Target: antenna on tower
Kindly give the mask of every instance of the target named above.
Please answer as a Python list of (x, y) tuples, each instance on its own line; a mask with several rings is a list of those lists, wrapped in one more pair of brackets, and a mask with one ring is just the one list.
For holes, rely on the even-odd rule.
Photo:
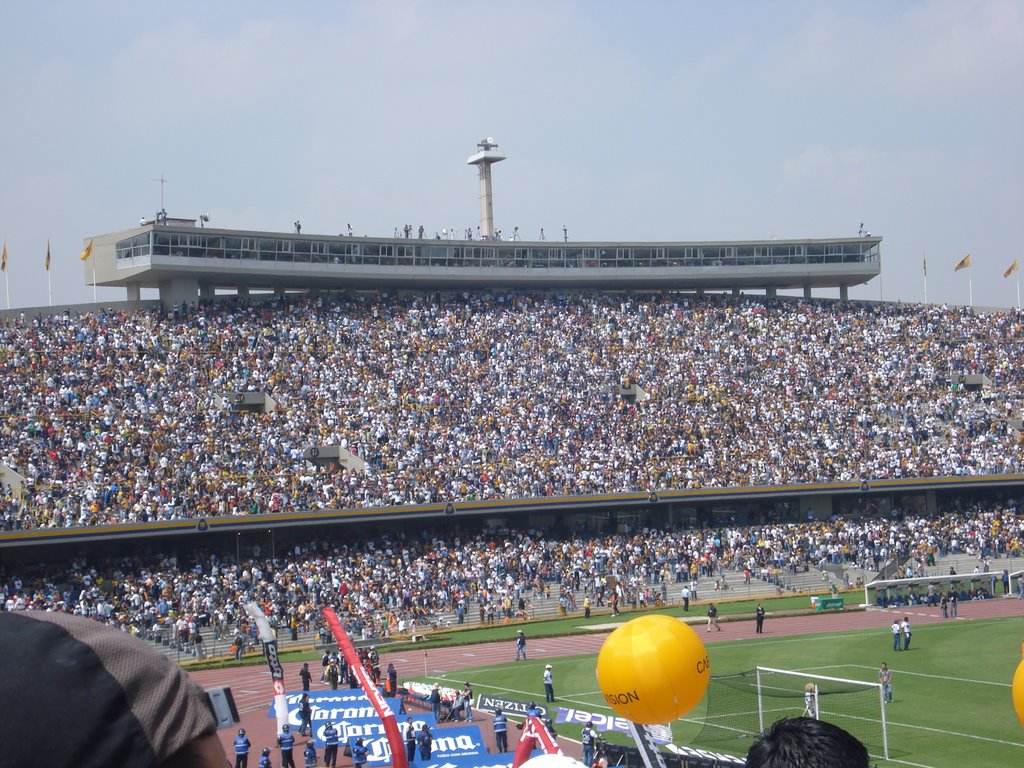
[(164, 177), (162, 172), (160, 176), (151, 180), (160, 181), (160, 209), (161, 213), (165, 212), (164, 197), (164, 186), (167, 181)]

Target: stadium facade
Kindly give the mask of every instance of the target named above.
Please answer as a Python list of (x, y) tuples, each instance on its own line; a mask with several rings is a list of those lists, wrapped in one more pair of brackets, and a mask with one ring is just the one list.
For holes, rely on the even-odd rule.
[(207, 228), (195, 220), (166, 218), (164, 214), (131, 229), (93, 236), (92, 260), (82, 265), (86, 284), (125, 288), (129, 302), (141, 299), (142, 289), (157, 289), (165, 307), (213, 298), (218, 291), (238, 294), (397, 289), (520, 289), (727, 292), (763, 292), (771, 297), (781, 290), (801, 290), (808, 299), (814, 290), (838, 289), (840, 299), (847, 300), (849, 287), (866, 283), (881, 273), (881, 237), (868, 235), (845, 238), (712, 242), (590, 242), (428, 239), (411, 237), (354, 237)]

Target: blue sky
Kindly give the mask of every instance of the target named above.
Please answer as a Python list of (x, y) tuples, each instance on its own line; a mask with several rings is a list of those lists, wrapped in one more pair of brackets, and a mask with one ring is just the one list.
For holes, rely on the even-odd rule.
[[(212, 226), (289, 231), (297, 218), (306, 232), (387, 235), (403, 225), (465, 228), (480, 223), (476, 171), (465, 162), (483, 136), (493, 136), (509, 159), (494, 167), (495, 226), (534, 238), (541, 228), (580, 240), (687, 240), (854, 236), (860, 224), (884, 237), (882, 278), (850, 292), (853, 298), (923, 301), (922, 258), (928, 257), (928, 301), (967, 304), (971, 280), (975, 306), (1016, 306), (1016, 278), (1001, 275), (1024, 248), (1024, 2), (995, 0), (816, 2), (418, 2), (134, 2), (4, 3), (0, 8), (0, 236), (9, 250), (7, 283), (12, 307), (46, 305), (45, 240), (51, 239), (53, 304), (91, 300), (78, 256), (88, 235), (129, 228), (159, 208), (162, 176), (167, 213), (188, 218), (209, 211)], [(953, 264), (969, 252), (974, 268), (953, 274)], [(119, 300), (125, 292), (109, 289), (98, 297)]]

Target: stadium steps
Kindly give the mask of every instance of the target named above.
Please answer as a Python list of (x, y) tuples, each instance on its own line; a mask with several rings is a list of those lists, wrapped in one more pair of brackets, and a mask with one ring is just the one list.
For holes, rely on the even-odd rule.
[(984, 563), (976, 555), (956, 554), (943, 556), (936, 559), (936, 565), (925, 569), (925, 576), (939, 575), (944, 576), (949, 575), (950, 567), (954, 568), (957, 574), (963, 576), (973, 576), (975, 568), (979, 569), (979, 576), (1001, 579), (1002, 570), (1006, 569), (1012, 574), (1024, 569), (1024, 557), (1012, 557), (992, 558), (988, 560), (990, 570), (988, 574), (983, 573)]

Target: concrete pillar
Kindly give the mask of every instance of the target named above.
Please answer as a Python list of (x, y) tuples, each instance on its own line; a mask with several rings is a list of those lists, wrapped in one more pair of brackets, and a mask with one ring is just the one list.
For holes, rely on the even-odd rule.
[(137, 302), (141, 300), (141, 286), (137, 283), (131, 283), (126, 286), (126, 301)]
[(731, 292), (734, 297), (740, 296), (741, 293), (739, 288), (733, 288)]
[(770, 287), (766, 289), (766, 296), (769, 298), (777, 298), (777, 287)]
[(237, 286), (237, 295), (241, 298), (248, 298), (250, 294), (249, 287), (247, 286)]
[(480, 163), (479, 168), (480, 200), (481, 214), (481, 235), (488, 238), (494, 234), (493, 217), (493, 201), (491, 167), (489, 163)]
[(840, 300), (845, 302), (849, 300), (849, 294), (848, 296), (849, 290), (847, 285), (841, 285), (840, 288)]
[(818, 521), (828, 520), (832, 514), (832, 497), (825, 494), (816, 494), (801, 498), (799, 502), (800, 506), (799, 520), (802, 522), (812, 519)]
[(205, 283), (200, 285), (198, 291), (200, 300), (212, 300), (215, 296), (215, 289), (211, 284)]
[(811, 286), (809, 284), (805, 284), (803, 290), (803, 298), (809, 300), (812, 298)]
[(169, 308), (176, 304), (183, 305), (189, 305), (195, 301), (198, 291), (198, 282), (196, 278), (182, 277), (176, 277), (160, 282), (159, 287), (159, 297), (165, 308)]

